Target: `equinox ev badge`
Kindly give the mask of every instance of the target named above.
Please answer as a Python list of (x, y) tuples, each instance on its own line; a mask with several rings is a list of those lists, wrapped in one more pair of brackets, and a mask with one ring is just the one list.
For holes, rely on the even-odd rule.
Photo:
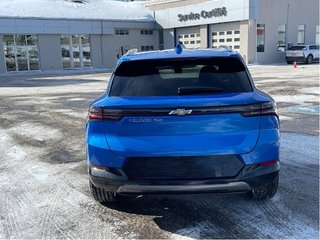
[(176, 115), (181, 116), (188, 115), (192, 113), (192, 110), (180, 109), (175, 109), (177, 110), (173, 110), (168, 114), (171, 115)]

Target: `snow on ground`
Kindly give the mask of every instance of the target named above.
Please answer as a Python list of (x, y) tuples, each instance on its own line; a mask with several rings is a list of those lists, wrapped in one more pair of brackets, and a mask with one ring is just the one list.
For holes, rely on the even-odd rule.
[[(276, 68), (259, 66), (252, 69), (257, 84), (263, 90), (267, 90), (275, 97), (287, 96), (279, 105), (280, 117), (284, 122), (283, 127), (298, 120), (296, 116), (305, 117), (296, 125), (287, 127), (288, 131), (293, 133), (281, 132), (281, 169), (279, 190), (275, 198), (266, 202), (253, 202), (240, 195), (224, 195), (166, 196), (131, 198), (122, 199), (116, 207), (105, 206), (95, 202), (90, 195), (86, 171), (84, 139), (85, 112), (91, 101), (105, 90), (107, 73), (102, 74), (36, 77), (18, 77), (12, 82), (3, 78), (0, 82), (0, 196), (0, 239), (21, 238), (39, 239), (43, 238), (74, 239), (122, 239), (137, 238), (182, 239), (219, 238), (238, 239), (257, 238), (268, 239), (272, 238), (315, 239), (319, 236), (318, 200), (319, 188), (318, 182), (319, 136), (302, 134), (300, 129), (306, 125), (306, 133), (311, 132), (319, 126), (315, 122), (307, 122), (311, 118), (317, 118), (316, 115), (293, 114), (282, 110), (292, 106), (314, 106), (318, 89), (318, 79), (315, 65), (307, 65), (308, 69), (304, 69), (294, 72), (286, 66)], [(299, 103), (293, 103), (290, 98), (291, 88), (300, 97), (296, 99)], [(296, 77), (296, 73), (300, 73), (298, 81), (293, 82), (290, 78)], [(304, 98), (312, 95), (312, 103), (307, 103)], [(273, 75), (278, 77), (269, 82)], [(83, 78), (94, 80), (84, 82)], [(59, 82), (69, 83), (64, 85)]]
[(18, 124), (14, 127), (12, 129), (14, 132), (22, 137), (26, 137), (31, 138), (35, 140), (42, 141), (50, 141), (62, 139), (63, 135), (58, 129), (54, 129), (43, 125), (28, 123), (21, 123), (23, 124)]
[(127, 19), (134, 20), (152, 20), (153, 18), (152, 12), (146, 9), (142, 2), (126, 2), (107, 0), (84, 0), (83, 3), (75, 3), (70, 1), (62, 0), (0, 0), (0, 17), (24, 17), (51, 18), (84, 19), (94, 19), (123, 20)]

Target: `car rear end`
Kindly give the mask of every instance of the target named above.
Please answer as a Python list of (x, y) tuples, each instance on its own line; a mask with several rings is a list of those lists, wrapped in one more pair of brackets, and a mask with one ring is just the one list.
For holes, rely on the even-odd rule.
[(304, 63), (306, 61), (307, 57), (305, 54), (305, 50), (306, 51), (308, 47), (304, 45), (296, 45), (289, 48), (286, 53), (286, 60), (288, 64), (290, 64), (294, 62), (302, 62)]
[(112, 76), (107, 92), (94, 102), (89, 109), (87, 128), (87, 157), (91, 188), (96, 199), (101, 202), (115, 200), (116, 194), (175, 193), (201, 193), (214, 192), (255, 193), (255, 197), (272, 197), (275, 193), (278, 179), (279, 163), (279, 123), (273, 99), (255, 88), (248, 71), (239, 55), (228, 52), (216, 56), (210, 52), (198, 52), (198, 54), (192, 53), (177, 55), (165, 53), (153, 56), (142, 56), (123, 59)]

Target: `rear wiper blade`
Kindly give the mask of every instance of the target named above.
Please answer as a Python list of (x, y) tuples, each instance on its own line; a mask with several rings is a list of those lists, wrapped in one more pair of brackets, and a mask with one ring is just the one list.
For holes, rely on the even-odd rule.
[(200, 94), (217, 93), (221, 92), (224, 90), (220, 88), (210, 87), (181, 87), (179, 88), (178, 89), (178, 94), (181, 95), (187, 95)]

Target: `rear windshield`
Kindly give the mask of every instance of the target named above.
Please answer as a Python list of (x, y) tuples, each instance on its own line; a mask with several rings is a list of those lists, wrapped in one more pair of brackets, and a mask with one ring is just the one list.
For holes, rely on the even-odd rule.
[[(244, 66), (242, 62), (237, 59), (229, 58), (211, 58), (209, 59), (188, 59), (142, 60), (124, 62), (116, 69), (110, 90), (109, 96), (174, 96), (181, 95), (181, 89), (188, 88), (188, 94), (208, 94), (229, 93), (252, 92), (252, 87)], [(210, 90), (218, 90), (216, 91), (207, 91)], [(205, 91), (198, 91), (204, 89)]]
[(293, 46), (288, 49), (289, 50), (294, 51), (298, 50), (302, 50), (307, 46), (302, 45), (300, 46)]

